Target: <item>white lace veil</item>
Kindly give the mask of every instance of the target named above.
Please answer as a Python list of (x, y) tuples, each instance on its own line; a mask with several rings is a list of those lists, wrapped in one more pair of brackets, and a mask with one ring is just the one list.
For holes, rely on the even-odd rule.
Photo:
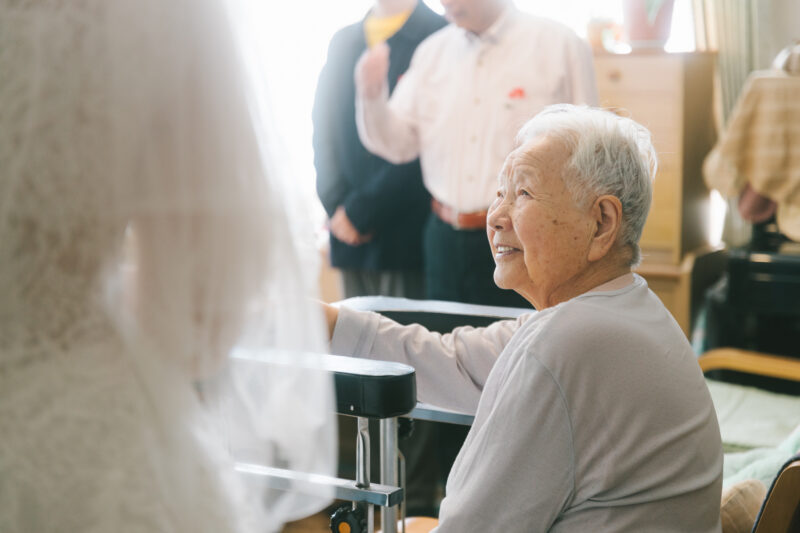
[[(89, 287), (102, 287), (103, 303), (98, 305), (124, 343), (131, 373), (155, 407), (155, 445), (148, 458), (163, 474), (158, 483), (183, 531), (211, 531), (229, 519), (229, 531), (277, 531), (282, 521), (317, 510), (321, 502), (296, 493), (264, 491), (255, 479), (234, 473), (231, 452), (240, 460), (330, 475), (335, 467), (335, 431), (331, 380), (305, 366), (231, 362), (231, 351), (243, 350), (256, 359), (302, 362), (305, 351), (324, 351), (323, 319), (312, 299), (317, 260), (304, 210), (276, 172), (281, 142), (254, 96), (254, 77), (246, 71), (227, 5), (215, 0), (40, 0), (14, 2), (2, 9), (5, 23), (0, 23), (1, 110), (0, 183), (0, 241), (24, 240), (18, 200), (30, 197), (25, 188), (53, 190), (37, 198), (37, 224), (51, 225), (55, 233), (69, 233), (86, 264), (81, 269)], [(10, 246), (0, 247), (0, 290), (16, 285), (29, 267)], [(209, 486), (216, 487), (219, 510), (211, 512), (197, 508)], [(60, 269), (57, 258), (49, 258), (47, 268)], [(225, 515), (215, 527), (208, 515)]]

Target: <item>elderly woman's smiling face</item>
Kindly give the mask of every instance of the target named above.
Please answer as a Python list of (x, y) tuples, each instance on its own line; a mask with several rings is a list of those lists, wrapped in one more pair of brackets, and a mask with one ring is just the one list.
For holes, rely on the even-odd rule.
[(568, 149), (560, 142), (546, 137), (536, 137), (508, 155), (500, 176), (497, 197), (489, 210), (487, 231), (496, 266), (494, 279), (498, 287), (515, 290), (540, 310), (575, 296), (576, 287), (582, 286), (592, 261), (591, 252), (593, 238), (597, 232), (597, 224), (592, 205), (582, 208), (575, 203), (563, 180), (565, 164), (569, 157)]

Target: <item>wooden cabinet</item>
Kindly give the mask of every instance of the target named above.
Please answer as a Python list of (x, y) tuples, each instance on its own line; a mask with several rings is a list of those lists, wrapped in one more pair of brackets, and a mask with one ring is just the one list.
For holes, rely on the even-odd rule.
[(595, 62), (600, 104), (642, 124), (651, 131), (659, 159), (651, 210), (640, 242), (644, 261), (637, 271), (645, 277), (688, 335), (690, 328), (692, 294), (699, 289), (690, 285), (696, 257), (708, 251), (708, 222), (709, 194), (701, 174), (702, 161), (715, 142), (712, 99), (713, 87), (714, 55), (709, 53), (668, 54), (660, 52), (620, 55), (596, 55)]
[(678, 54), (655, 53), (596, 56), (595, 63), (601, 107), (610, 107), (644, 125), (651, 131), (660, 161), (654, 188), (653, 204), (642, 235), (641, 246), (650, 256), (657, 256), (658, 262), (681, 263), (685, 253), (707, 244), (708, 224), (708, 192), (701, 175), (702, 162), (715, 140), (712, 107), (713, 55), (706, 53)]

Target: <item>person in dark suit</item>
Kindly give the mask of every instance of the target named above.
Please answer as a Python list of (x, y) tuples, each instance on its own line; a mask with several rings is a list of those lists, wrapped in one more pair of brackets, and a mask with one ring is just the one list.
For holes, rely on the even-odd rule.
[(446, 21), (418, 0), (379, 0), (363, 20), (339, 30), (330, 43), (327, 61), (320, 75), (313, 112), (314, 133), (313, 137), (317, 192), (330, 219), (330, 256), (332, 265), (342, 270), (345, 296), (379, 295), (424, 298), (421, 239), (422, 229), (430, 209), (430, 197), (422, 183), (419, 160), (401, 165), (394, 165), (368, 152), (359, 140), (355, 120), (355, 92), (354, 73), (356, 62), (368, 47), (385, 41), (391, 49), (391, 66), (388, 76), (390, 92), (408, 67), (417, 45), (430, 34), (446, 25)]
[[(354, 74), (356, 62), (368, 47), (384, 42), (390, 47), (391, 65), (388, 75), (388, 87), (391, 92), (408, 67), (417, 45), (429, 35), (445, 25), (446, 21), (418, 0), (378, 0), (363, 20), (339, 30), (330, 42), (327, 61), (319, 77), (313, 113), (314, 132), (313, 139), (318, 195), (330, 219), (330, 256), (332, 265), (342, 270), (345, 297), (369, 295), (399, 296), (420, 299), (425, 297), (422, 250), (422, 231), (430, 210), (430, 196), (422, 182), (419, 160), (400, 165), (394, 165), (368, 151), (359, 140), (355, 119), (355, 89)], [(401, 439), (400, 446), (407, 460), (407, 509), (412, 514), (435, 515), (441, 485), (448, 472), (441, 472), (434, 448), (438, 439), (438, 430), (432, 423), (416, 422), (412, 437)], [(340, 417), (340, 475), (349, 476), (354, 473), (354, 442), (355, 428), (352, 417)]]

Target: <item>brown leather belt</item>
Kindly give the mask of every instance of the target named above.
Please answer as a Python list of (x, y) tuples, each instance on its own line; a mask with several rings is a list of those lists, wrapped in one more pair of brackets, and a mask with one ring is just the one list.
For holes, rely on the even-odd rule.
[(466, 213), (457, 211), (451, 207), (444, 204), (433, 198), (431, 202), (432, 211), (443, 221), (457, 229), (469, 230), (482, 229), (486, 228), (487, 210)]

